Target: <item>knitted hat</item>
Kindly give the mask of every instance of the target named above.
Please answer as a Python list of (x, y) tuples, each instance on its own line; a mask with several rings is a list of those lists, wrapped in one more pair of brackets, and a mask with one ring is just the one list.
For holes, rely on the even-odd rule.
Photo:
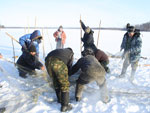
[(85, 50), (81, 52), (82, 56), (90, 55), (94, 55), (94, 51), (90, 48), (86, 48)]
[(36, 49), (34, 45), (31, 45), (29, 48), (29, 52), (36, 52)]

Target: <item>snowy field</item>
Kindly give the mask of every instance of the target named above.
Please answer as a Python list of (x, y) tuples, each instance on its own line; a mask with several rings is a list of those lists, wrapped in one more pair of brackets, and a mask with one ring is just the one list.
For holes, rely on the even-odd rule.
[[(146, 65), (150, 63), (150, 52), (147, 50), (150, 50), (149, 41), (150, 43), (150, 32), (142, 32), (142, 39), (143, 43), (142, 48), (142, 56), (149, 59), (140, 59), (138, 68), (133, 82), (130, 82), (129, 78), (131, 69), (129, 67), (125, 78), (119, 78), (117, 77), (121, 72), (123, 61), (117, 58), (110, 58), (110, 62), (109, 66), (112, 73), (106, 75), (107, 83), (111, 99), (109, 103), (105, 104), (101, 101), (100, 96), (100, 92), (98, 87), (95, 82), (87, 85), (84, 91), (82, 100), (80, 102), (76, 102), (74, 98), (75, 88), (75, 80), (78, 75), (73, 75), (70, 79), (71, 83), (70, 90), (70, 94), (71, 102), (73, 106), (73, 109), (67, 113), (150, 113), (150, 66)], [(6, 107), (6, 113), (60, 113), (60, 104), (56, 103), (56, 98), (54, 90), (53, 90), (51, 81), (47, 82), (46, 75), (48, 75), (44, 72), (37, 70), (38, 75), (34, 76), (30, 76), (26, 79), (19, 77), (18, 72), (16, 68), (13, 63), (7, 61), (13, 61), (13, 54), (12, 50), (11, 39), (4, 33), (7, 32), (13, 36), (18, 40), (20, 36), (24, 35), (26, 31), (22, 30), (2, 29), (0, 31), (0, 53), (2, 53), (5, 59), (0, 59), (0, 85), (2, 86), (0, 89), (0, 108)], [(110, 31), (106, 30), (100, 32), (99, 48), (107, 52), (114, 54), (118, 54), (123, 35), (126, 32), (120, 31)], [(72, 47), (75, 54), (75, 58), (80, 58), (80, 30), (65, 30), (67, 36), (66, 47)], [(52, 34), (56, 30), (43, 30), (45, 48), (46, 54), (55, 48), (55, 42)], [(15, 46), (15, 50), (16, 56), (21, 56), (20, 45), (14, 42)], [(41, 58), (44, 62), (42, 49), (43, 51), (42, 44), (40, 46), (41, 53), (40, 54)], [(96, 44), (98, 32), (96, 30), (94, 35), (95, 39)], [(31, 33), (34, 30), (30, 30)]]

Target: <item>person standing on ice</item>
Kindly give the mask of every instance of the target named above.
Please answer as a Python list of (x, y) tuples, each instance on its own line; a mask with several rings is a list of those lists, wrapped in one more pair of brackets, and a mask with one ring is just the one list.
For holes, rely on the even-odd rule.
[(134, 80), (134, 76), (137, 68), (138, 67), (138, 63), (141, 56), (142, 38), (141, 40), (140, 35), (140, 31), (134, 28), (134, 26), (129, 26), (128, 29), (127, 33), (124, 36), (121, 46), (121, 51), (124, 50), (124, 52), (122, 56), (122, 58), (126, 59), (124, 61), (122, 70), (121, 75), (118, 76), (121, 77), (125, 77), (126, 71), (129, 65), (131, 64), (131, 69), (132, 67), (130, 78), (131, 82), (132, 81)]
[(29, 75), (36, 74), (35, 71), (35, 69), (45, 70), (44, 66), (43, 65), (38, 59), (37, 55), (36, 54), (36, 49), (34, 45), (31, 45), (28, 49), (27, 51), (29, 52), (24, 51), (17, 61), (17, 65), (19, 73), (19, 76), (25, 78), (27, 77), (26, 74), (31, 74)]
[(66, 39), (66, 35), (64, 31), (63, 32), (63, 27), (61, 25), (56, 32), (54, 32), (53, 36), (55, 37), (56, 45), (56, 49), (64, 48), (64, 46)]
[(2, 54), (0, 52), (0, 58), (3, 58)]
[(71, 48), (66, 48), (62, 49), (56, 49), (49, 53), (45, 59), (45, 65), (48, 73), (50, 77), (52, 77), (54, 87), (58, 101), (56, 102), (61, 103), (61, 111), (64, 112), (71, 110), (72, 108), (71, 104), (69, 104), (69, 86), (70, 84), (68, 80), (68, 73), (72, 65), (73, 60), (73, 56), (74, 54)]
[(28, 52), (28, 49), (30, 45), (34, 45), (36, 48), (36, 54), (39, 58), (39, 45), (41, 42), (42, 37), (40, 31), (39, 30), (35, 30), (33, 33), (29, 34), (27, 34), (19, 38), (19, 42), (22, 47), (22, 51), (24, 52), (24, 51)]
[(81, 19), (80, 22), (81, 26), (85, 33), (84, 34), (83, 38), (81, 38), (81, 39), (84, 44), (83, 43), (84, 49), (88, 48), (92, 48), (93, 50), (97, 48), (96, 47), (94, 43), (94, 39), (93, 35), (94, 31), (92, 29), (91, 30), (89, 26), (85, 26), (85, 25), (82, 21)]
[(103, 67), (98, 61), (95, 57), (94, 54), (93, 50), (90, 48), (85, 49), (82, 53), (83, 57), (78, 60), (76, 64), (72, 67), (71, 71), (71, 75), (76, 73), (80, 68), (81, 70), (81, 74), (79, 76), (78, 80), (76, 82), (76, 86), (75, 95), (76, 101), (80, 101), (81, 99), (83, 90), (85, 85), (91, 82), (96, 81), (98, 85), (100, 88), (101, 98), (104, 103), (110, 102), (109, 101), (110, 99), (109, 98), (107, 86), (105, 76), (106, 73), (104, 68)]

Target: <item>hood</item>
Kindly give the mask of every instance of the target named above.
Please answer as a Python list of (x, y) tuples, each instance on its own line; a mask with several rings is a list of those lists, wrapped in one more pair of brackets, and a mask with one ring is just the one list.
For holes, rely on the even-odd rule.
[(41, 34), (39, 30), (35, 30), (31, 35), (30, 39), (32, 40), (40, 38), (42, 38)]

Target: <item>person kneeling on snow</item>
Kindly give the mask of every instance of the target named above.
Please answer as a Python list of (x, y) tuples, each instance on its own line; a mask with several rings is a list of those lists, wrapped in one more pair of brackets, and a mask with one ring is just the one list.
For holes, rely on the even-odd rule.
[(43, 65), (38, 59), (36, 53), (36, 49), (34, 45), (31, 45), (28, 50), (29, 52), (24, 51), (17, 61), (18, 70), (19, 72), (19, 76), (23, 77), (24, 78), (28, 77), (25, 75), (27, 74), (35, 74), (35, 69), (38, 69), (45, 70), (45, 69)]
[(81, 74), (79, 76), (78, 80), (76, 82), (76, 86), (75, 95), (76, 101), (80, 101), (82, 96), (83, 88), (84, 90), (84, 85), (94, 81), (96, 81), (96, 82), (100, 88), (101, 92), (101, 98), (104, 103), (107, 103), (109, 101), (109, 97), (106, 83), (105, 75), (106, 73), (104, 68), (103, 67), (98, 61), (95, 57), (94, 54), (93, 50), (89, 48), (88, 48), (83, 51), (85, 52), (82, 52), (83, 57), (78, 60), (76, 64), (72, 67), (71, 74), (71, 75), (75, 73), (80, 69), (81, 69)]
[(58, 49), (54, 50), (48, 54), (46, 58), (45, 59), (45, 63), (47, 71), (50, 77), (52, 77), (54, 87), (58, 101), (58, 103), (61, 103), (61, 111), (64, 112), (71, 110), (72, 108), (71, 104), (69, 104), (69, 88), (70, 84), (68, 80), (68, 70), (71, 68), (73, 60), (73, 56), (74, 54), (71, 48), (65, 48), (63, 49)]
[(136, 70), (138, 66), (138, 62), (141, 56), (142, 38), (141, 40), (140, 35), (140, 31), (136, 29), (132, 26), (129, 26), (128, 29), (127, 33), (124, 36), (121, 46), (121, 50), (124, 49), (124, 52), (122, 57), (126, 60), (124, 60), (122, 71), (120, 76), (119, 74), (119, 77), (125, 77), (125, 74), (128, 66), (131, 64), (132, 69), (131, 73), (130, 80), (133, 81)]
[(19, 42), (22, 47), (22, 51), (24, 52), (24, 51), (28, 52), (28, 47), (31, 47), (29, 46), (34, 45), (36, 48), (36, 54), (39, 58), (39, 45), (41, 42), (42, 37), (40, 31), (39, 30), (35, 30), (33, 33), (29, 34), (27, 34), (19, 38)]

